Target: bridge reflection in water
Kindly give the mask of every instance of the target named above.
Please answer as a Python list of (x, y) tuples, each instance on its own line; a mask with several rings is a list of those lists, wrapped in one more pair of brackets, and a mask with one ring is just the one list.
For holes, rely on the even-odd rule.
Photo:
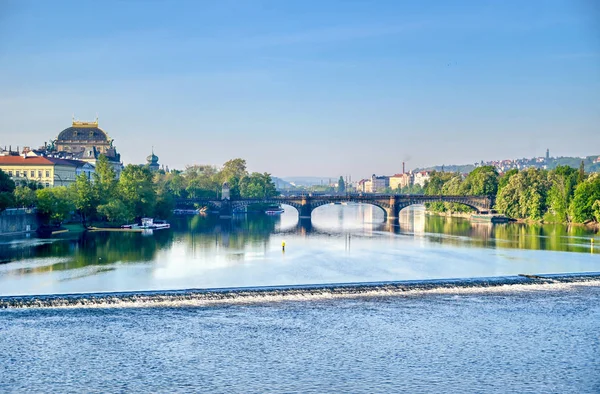
[(112, 264), (136, 264), (143, 261), (159, 261), (180, 256), (182, 266), (187, 267), (187, 260), (201, 260), (211, 264), (216, 261), (233, 262), (268, 256), (278, 251), (283, 240), (289, 241), (288, 256), (301, 250), (309, 255), (317, 244), (316, 259), (330, 247), (332, 256), (340, 251), (354, 249), (371, 241), (374, 248), (426, 248), (433, 244), (444, 244), (465, 247), (528, 249), (600, 253), (598, 249), (600, 242), (590, 245), (590, 237), (598, 237), (592, 230), (576, 226), (526, 224), (517, 223), (499, 224), (475, 224), (466, 219), (425, 215), (423, 207), (410, 207), (402, 210), (397, 224), (386, 221), (381, 210), (366, 204), (349, 204), (348, 206), (334, 205), (324, 206), (314, 210), (312, 219), (300, 219), (295, 209), (285, 206), (285, 214), (275, 217), (264, 215), (234, 215), (231, 220), (222, 220), (216, 215), (179, 216), (171, 219), (171, 229), (157, 232), (150, 236), (136, 233), (103, 232), (66, 233), (49, 240), (38, 240), (33, 237), (21, 239), (8, 238), (0, 244), (0, 255), (5, 263), (35, 259), (48, 262), (34, 266), (12, 266), (7, 263), (1, 273), (6, 278), (33, 273), (56, 272), (88, 267), (85, 276), (116, 270)]

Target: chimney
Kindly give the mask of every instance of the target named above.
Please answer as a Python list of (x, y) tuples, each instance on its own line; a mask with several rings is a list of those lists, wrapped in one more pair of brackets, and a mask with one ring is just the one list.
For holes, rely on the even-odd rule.
[(405, 171), (405, 162), (402, 162), (402, 172), (404, 175)]

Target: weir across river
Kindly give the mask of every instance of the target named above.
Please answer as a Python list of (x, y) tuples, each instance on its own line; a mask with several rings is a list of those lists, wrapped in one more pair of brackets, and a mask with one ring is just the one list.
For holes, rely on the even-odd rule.
[(374, 194), (356, 193), (350, 194), (326, 195), (305, 195), (281, 196), (265, 198), (225, 198), (221, 199), (195, 198), (181, 199), (177, 200), (177, 208), (190, 208), (204, 206), (214, 212), (219, 212), (220, 217), (224, 219), (232, 217), (233, 212), (253, 204), (261, 203), (268, 204), (283, 204), (292, 206), (297, 210), (300, 219), (309, 219), (314, 209), (324, 205), (340, 203), (358, 203), (375, 205), (383, 210), (387, 220), (396, 220), (401, 210), (411, 205), (438, 202), (445, 202), (462, 204), (471, 207), (479, 213), (486, 213), (490, 211), (493, 205), (493, 198), (486, 196), (463, 196), (441, 195)]

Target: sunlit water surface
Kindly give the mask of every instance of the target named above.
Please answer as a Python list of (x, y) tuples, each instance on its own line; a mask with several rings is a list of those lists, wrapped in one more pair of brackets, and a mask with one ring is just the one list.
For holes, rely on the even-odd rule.
[[(598, 235), (581, 227), (508, 225), (475, 225), (466, 220), (425, 216), (422, 209), (405, 209), (398, 224), (386, 224), (379, 209), (361, 205), (333, 206), (316, 209), (311, 223), (299, 223), (293, 209), (280, 217), (238, 218), (231, 222), (197, 216), (172, 220), (173, 229), (150, 234), (90, 233), (45, 240), (30, 238), (1, 239), (0, 251), (0, 311), (0, 392), (347, 392), (386, 393), (391, 392), (600, 393), (600, 275), (579, 273), (600, 271), (599, 251), (589, 241)], [(529, 279), (516, 274), (573, 273), (569, 275)], [(179, 289), (222, 288), (251, 287), (247, 289), (175, 291)], [(441, 278), (483, 278), (487, 279), (437, 280)], [(360, 283), (342, 287), (326, 283)], [(133, 293), (104, 294), (112, 291)]]
[[(230, 222), (199, 216), (173, 218), (171, 230), (160, 230), (149, 236), (136, 233), (100, 233), (72, 234), (50, 240), (30, 238), (0, 239), (0, 261), (10, 262), (0, 265), (0, 295), (42, 294), (177, 289), (414, 280), (419, 279), (487, 277), (522, 274), (590, 272), (600, 271), (600, 239), (592, 231), (577, 227), (506, 224), (502, 225), (474, 224), (465, 219), (426, 216), (422, 208), (404, 209), (399, 221), (393, 224), (383, 223), (383, 211), (369, 205), (331, 205), (315, 209), (312, 221), (299, 223), (295, 210), (289, 207), (281, 217), (239, 217)], [(589, 241), (593, 236), (598, 240), (594, 245)], [(282, 242), (287, 244), (282, 252)]]

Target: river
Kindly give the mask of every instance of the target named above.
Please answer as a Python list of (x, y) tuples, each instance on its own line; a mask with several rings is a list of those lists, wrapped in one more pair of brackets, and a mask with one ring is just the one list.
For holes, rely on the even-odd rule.
[[(403, 210), (397, 224), (384, 223), (382, 211), (370, 205), (329, 205), (315, 210), (311, 222), (299, 222), (291, 206), (280, 216), (240, 216), (229, 222), (205, 216), (174, 217), (171, 229), (148, 234), (130, 233), (99, 233), (65, 234), (48, 240), (32, 237), (0, 238), (0, 384), (0, 391), (119, 392), (139, 391), (156, 392), (313, 392), (336, 391), (365, 392), (415, 391), (420, 392), (600, 392), (600, 344), (597, 333), (600, 328), (600, 238), (591, 229), (554, 225), (474, 224), (465, 219), (428, 216), (419, 206)], [(542, 275), (528, 279), (518, 274)]]

